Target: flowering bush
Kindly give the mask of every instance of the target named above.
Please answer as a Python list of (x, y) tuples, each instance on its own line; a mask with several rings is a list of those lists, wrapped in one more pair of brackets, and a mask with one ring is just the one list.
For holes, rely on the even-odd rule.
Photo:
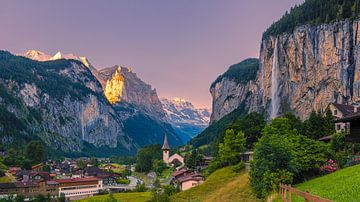
[(331, 159), (329, 159), (324, 165), (320, 167), (320, 170), (322, 174), (329, 174), (334, 172), (339, 169), (339, 167), (337, 163)]

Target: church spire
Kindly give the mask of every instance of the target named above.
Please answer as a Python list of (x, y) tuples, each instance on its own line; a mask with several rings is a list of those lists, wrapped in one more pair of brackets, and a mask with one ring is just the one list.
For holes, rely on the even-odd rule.
[(170, 150), (170, 147), (168, 143), (167, 134), (165, 133), (164, 141), (163, 145), (161, 149), (164, 150)]

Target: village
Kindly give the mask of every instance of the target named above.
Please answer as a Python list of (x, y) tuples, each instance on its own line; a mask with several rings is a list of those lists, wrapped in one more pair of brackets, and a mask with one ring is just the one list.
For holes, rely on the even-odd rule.
[(100, 194), (104, 194), (122, 192), (133, 192), (156, 189), (160, 185), (156, 185), (156, 180), (160, 180), (162, 185), (172, 185), (183, 191), (204, 183), (204, 176), (199, 171), (207, 168), (212, 158), (204, 156), (203, 161), (195, 171), (186, 168), (183, 157), (176, 153), (170, 156), (170, 148), (167, 138), (165, 134), (162, 150), (164, 164), (168, 166), (168, 171), (170, 171), (170, 175), (160, 178), (155, 172), (151, 172), (143, 174), (136, 174), (135, 165), (122, 165), (112, 162), (107, 158), (88, 158), (86, 157), (74, 159), (66, 159), (60, 162), (56, 162), (51, 160), (32, 166), (31, 170), (24, 170), (19, 167), (9, 167), (5, 175), (11, 178), (13, 182), (0, 183), (0, 199), (14, 199), (18, 196), (24, 197), (25, 199), (30, 200), (40, 196), (66, 201), (67, 200), (78, 200)]
[[(180, 191), (184, 191), (202, 184), (205, 180), (203, 172), (209, 165), (213, 158), (209, 156), (201, 155), (201, 159), (197, 164), (195, 168), (190, 169), (183, 156), (178, 153), (172, 153), (168, 141), (167, 135), (165, 134), (163, 144), (161, 148), (162, 156), (162, 163), (167, 167), (161, 172), (166, 174), (160, 174), (153, 171), (146, 173), (140, 173), (136, 171), (136, 164), (122, 165), (112, 161), (108, 158), (91, 158), (85, 157), (73, 159), (69, 158), (59, 161), (48, 160), (42, 163), (32, 166), (30, 170), (25, 170), (18, 167), (9, 167), (5, 174), (12, 182), (0, 183), (0, 199), (6, 199), (15, 198), (20, 196), (27, 200), (31, 200), (40, 196), (47, 197), (53, 200), (57, 199), (61, 201), (77, 200), (97, 195), (122, 192), (139, 192), (147, 190), (154, 190), (166, 185), (172, 186)], [(327, 107), (330, 109), (335, 121), (334, 126), (337, 132), (347, 132), (346, 140), (349, 142), (357, 142), (359, 139), (359, 126), (360, 112), (358, 107), (350, 105), (345, 105), (332, 103)], [(253, 151), (246, 151), (241, 154), (241, 158), (245, 165), (248, 170), (253, 156)], [(319, 141), (328, 142), (334, 137), (330, 135), (320, 138)], [(6, 151), (2, 151), (0, 155), (4, 156)], [(185, 151), (184, 147), (177, 151)]]

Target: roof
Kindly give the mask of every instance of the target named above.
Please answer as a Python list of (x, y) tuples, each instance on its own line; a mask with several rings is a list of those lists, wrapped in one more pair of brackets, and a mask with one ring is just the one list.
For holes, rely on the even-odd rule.
[(93, 177), (90, 177), (86, 178), (75, 178), (63, 179), (59, 179), (53, 180), (59, 183), (65, 183), (80, 182), (98, 181), (99, 179), (100, 178)]
[(360, 118), (360, 112), (355, 112), (357, 113), (353, 113), (343, 117), (336, 120), (334, 121), (337, 122), (346, 122), (354, 120), (359, 120)]
[(204, 177), (200, 174), (192, 174), (194, 175), (190, 175), (179, 178), (178, 181), (181, 183), (188, 181), (193, 181), (191, 180), (196, 181), (200, 181), (204, 180)]
[(33, 182), (13, 182), (11, 183), (0, 183), (0, 188), (21, 188), (30, 187), (34, 187), (38, 186), (37, 183)]
[(342, 116), (346, 116), (350, 114), (354, 113), (354, 106), (350, 105), (343, 104), (333, 103), (332, 104), (344, 115)]
[(168, 141), (167, 134), (165, 134), (164, 141), (163, 145), (161, 149), (164, 150), (170, 150), (170, 145), (169, 147)]
[(176, 177), (185, 173), (190, 172), (191, 172), (191, 171), (184, 169), (176, 171), (171, 174), (173, 177)]

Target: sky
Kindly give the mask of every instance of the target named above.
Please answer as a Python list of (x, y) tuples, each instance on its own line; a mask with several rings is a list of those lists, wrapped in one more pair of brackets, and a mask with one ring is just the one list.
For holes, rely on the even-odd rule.
[(64, 0), (60, 1), (50, 0), (1, 0), (0, 5), (0, 49), (7, 50), (13, 53), (22, 53), (30, 49), (39, 50), (52, 55), (59, 51), (66, 53), (73, 53), (80, 56), (86, 56), (95, 67), (100, 68), (118, 65), (131, 67), (141, 79), (156, 88), (159, 97), (173, 98), (178, 97), (191, 101), (197, 107), (211, 107), (211, 96), (209, 92), (209, 85), (231, 65), (250, 57), (258, 57), (261, 37), (263, 31), (284, 14), (290, 7), (303, 2), (303, 0), (135, 0)]

